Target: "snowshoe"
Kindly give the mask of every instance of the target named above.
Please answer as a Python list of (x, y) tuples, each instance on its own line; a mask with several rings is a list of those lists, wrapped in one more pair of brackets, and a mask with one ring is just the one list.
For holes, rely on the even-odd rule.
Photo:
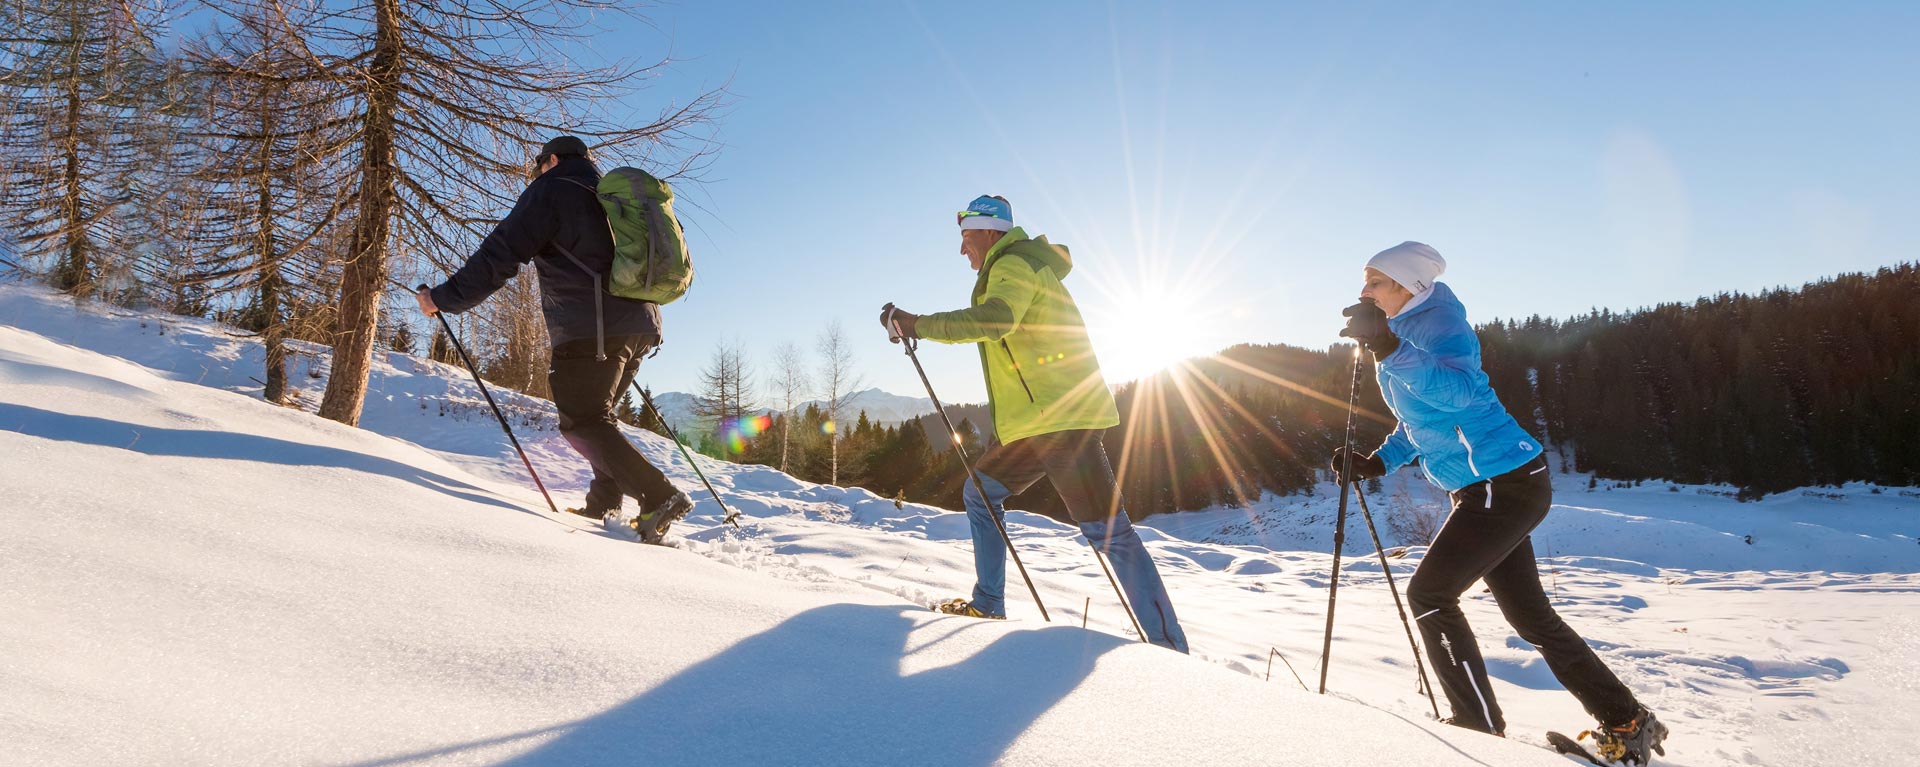
[(1592, 737), (1595, 745), (1594, 751), (1607, 762), (1627, 764), (1649, 765), (1652, 754), (1665, 755), (1662, 743), (1669, 735), (1669, 729), (1656, 718), (1650, 710), (1641, 705), (1637, 713), (1629, 722), (1619, 725), (1604, 725), (1594, 730), (1582, 732), (1580, 738)]
[(1450, 716), (1437, 720), (1442, 724), (1492, 735), (1505, 738), (1504, 732), (1493, 732), (1486, 725), (1475, 720), (1471, 721), (1454, 716)]
[(682, 518), (691, 510), (693, 503), (690, 497), (684, 492), (676, 491), (673, 495), (647, 508), (631, 520), (630, 524), (638, 535), (643, 543), (661, 544), (667, 531), (672, 523)]
[(594, 520), (604, 520), (606, 515), (610, 510), (599, 510), (583, 507), (568, 507), (564, 509), (567, 513)]
[(1549, 744), (1556, 752), (1562, 755), (1577, 757), (1598, 767), (1607, 767), (1605, 763), (1595, 756), (1573, 738), (1558, 732), (1548, 731), (1545, 736)]
[(1005, 620), (1005, 615), (990, 615), (973, 606), (967, 599), (956, 598), (937, 605), (934, 609), (938, 612), (945, 614), (994, 620)]

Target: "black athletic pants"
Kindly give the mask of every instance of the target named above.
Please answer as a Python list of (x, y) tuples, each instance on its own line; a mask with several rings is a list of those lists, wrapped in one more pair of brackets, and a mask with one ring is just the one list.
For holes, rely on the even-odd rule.
[(1485, 664), (1458, 598), (1477, 580), (1483, 579), (1505, 617), (1522, 639), (1538, 648), (1555, 677), (1601, 723), (1629, 721), (1638, 707), (1632, 693), (1601, 661), (1583, 639), (1556, 614), (1543, 591), (1529, 534), (1546, 516), (1553, 492), (1543, 456), (1513, 471), (1452, 492), (1452, 511), (1408, 583), (1408, 600), (1421, 631), (1429, 658), (1452, 708), (1456, 725), (1500, 734), (1506, 723), (1490, 687)]
[(658, 335), (610, 336), (605, 339), (606, 360), (596, 360), (596, 339), (590, 338), (562, 343), (553, 349), (549, 380), (554, 403), (559, 412), (559, 431), (572, 447), (591, 464), (594, 476), (586, 498), (586, 508), (594, 513), (618, 509), (622, 496), (633, 496), (642, 506), (670, 497), (676, 489), (619, 431), (614, 412), (622, 393), (630, 385), (644, 356), (659, 343)]

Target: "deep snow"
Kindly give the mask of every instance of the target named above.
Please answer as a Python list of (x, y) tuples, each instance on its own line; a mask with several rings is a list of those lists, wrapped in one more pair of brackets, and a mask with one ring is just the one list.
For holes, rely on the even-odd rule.
[[(0, 764), (381, 764), (878, 763), (1565, 764), (1517, 741), (1580, 726), (1585, 717), (1481, 595), (1468, 601), (1513, 728), (1508, 742), (1428, 724), (1400, 627), (1359, 523), (1349, 530), (1329, 698), (1304, 694), (1281, 661), (1263, 682), (1274, 649), (1311, 685), (1324, 615), (1332, 499), (1268, 498), (1252, 507), (1154, 517), (1143, 525), (1197, 651), (1192, 659), (1133, 643), (1111, 591), (1071, 527), (1015, 511), (1008, 524), (1055, 617), (1047, 626), (1021, 592), (1007, 624), (938, 617), (920, 607), (965, 592), (971, 577), (963, 515), (704, 459), (701, 465), (743, 517), (744, 532), (725, 530), (705, 493), (669, 548), (639, 546), (583, 521), (550, 516), (463, 371), (392, 354), (378, 361), (362, 430), (258, 401), (259, 345), (210, 323), (72, 302), (31, 286), (0, 286), (0, 503), (9, 531), (0, 548)], [(1711, 488), (1584, 490), (1585, 477), (1565, 476), (1557, 508), (1537, 538), (1556, 605), (1676, 732), (1664, 764), (1905, 764), (1895, 744), (1920, 681), (1920, 494), (1910, 489), (1814, 491), (1740, 505)], [(550, 405), (496, 392), (559, 501), (577, 500), (588, 476), (553, 430)], [(699, 484), (666, 440), (635, 431), (645, 450), (691, 493)], [(297, 365), (310, 411), (325, 374), (323, 356)], [(1419, 499), (1420, 486), (1392, 484), (1374, 510)], [(1418, 560), (1417, 547), (1393, 564), (1402, 583)]]

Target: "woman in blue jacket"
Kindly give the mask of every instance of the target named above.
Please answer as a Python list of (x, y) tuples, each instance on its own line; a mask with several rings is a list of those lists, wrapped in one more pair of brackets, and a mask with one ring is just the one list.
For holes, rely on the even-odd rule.
[[(1381, 395), (1399, 422), (1375, 453), (1352, 456), (1352, 482), (1376, 477), (1418, 462), (1430, 481), (1449, 492), (1453, 509), (1410, 580), (1407, 594), (1432, 664), (1454, 712), (1449, 724), (1501, 735), (1506, 724), (1492, 693), (1484, 661), (1458, 601), (1476, 580), (1484, 580), (1507, 620), (1522, 638), (1539, 649), (1552, 672), (1598, 721), (1599, 750), (1613, 760), (1646, 764), (1649, 750), (1660, 753), (1667, 731), (1552, 608), (1541, 585), (1529, 534), (1549, 512), (1552, 488), (1541, 445), (1518, 424), (1498, 399), (1481, 367), (1480, 345), (1463, 307), (1448, 286), (1435, 281), (1446, 265), (1440, 254), (1426, 244), (1407, 242), (1378, 254), (1367, 264), (1361, 302), (1343, 311), (1349, 320), (1341, 335), (1354, 338), (1374, 356)], [(1344, 469), (1346, 447), (1333, 457), (1336, 474)]]

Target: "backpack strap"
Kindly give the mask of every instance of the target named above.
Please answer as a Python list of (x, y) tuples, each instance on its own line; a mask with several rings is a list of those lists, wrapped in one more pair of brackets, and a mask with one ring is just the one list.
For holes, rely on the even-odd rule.
[(602, 361), (606, 359), (604, 343), (605, 333), (603, 305), (603, 297), (606, 291), (602, 283), (602, 276), (587, 266), (566, 248), (555, 241), (553, 245), (560, 253), (590, 276), (594, 285), (594, 293), (596, 328), (596, 361)]
[[(596, 349), (596, 359), (603, 362), (606, 358), (604, 343), (605, 333), (603, 303), (603, 295), (608, 289), (603, 284), (603, 276), (586, 265), (566, 248), (556, 241), (551, 243), (570, 261), (584, 272), (590, 276), (595, 287)], [(591, 193), (597, 198), (603, 197), (596, 188), (569, 177), (561, 176), (555, 178), (575, 185)], [(610, 240), (614, 234), (609, 221), (608, 228)]]

